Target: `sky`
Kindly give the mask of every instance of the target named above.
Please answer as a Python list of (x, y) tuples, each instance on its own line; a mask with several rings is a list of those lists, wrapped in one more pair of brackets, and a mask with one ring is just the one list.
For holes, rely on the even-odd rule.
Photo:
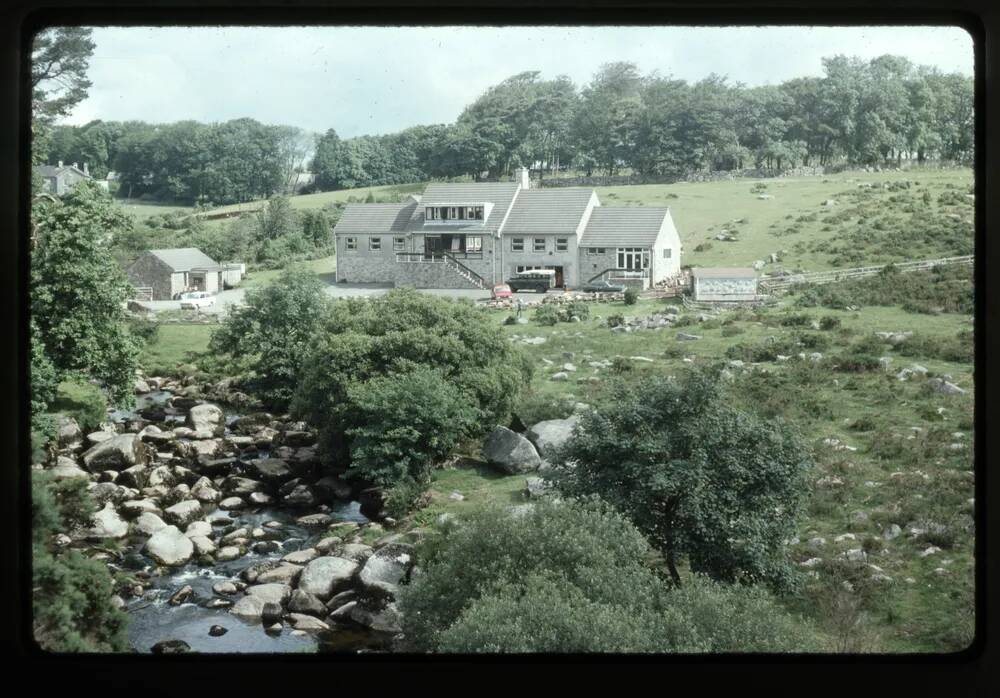
[(822, 76), (821, 58), (842, 53), (868, 59), (890, 53), (949, 72), (973, 75), (973, 40), (964, 30), (952, 27), (547, 27), (94, 27), (96, 48), (89, 64), (89, 97), (78, 105), (66, 122), (140, 120), (159, 123), (190, 119), (209, 123), (248, 116), (264, 123), (293, 125), (318, 134), (333, 127), (342, 138), (394, 132), (417, 124), (453, 123), (463, 108), (491, 86), (516, 73), (537, 69), (544, 80), (567, 74), (579, 87), (586, 84), (601, 64), (614, 61), (634, 61), (643, 75), (654, 72), (694, 82), (714, 73), (747, 85), (777, 84), (794, 77)]

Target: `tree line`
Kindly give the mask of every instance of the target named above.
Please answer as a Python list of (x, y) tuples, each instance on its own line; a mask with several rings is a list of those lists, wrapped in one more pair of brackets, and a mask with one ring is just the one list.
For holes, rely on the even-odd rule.
[(800, 165), (897, 165), (905, 160), (970, 163), (973, 155), (973, 79), (913, 63), (902, 57), (887, 55), (868, 61), (839, 55), (823, 59), (824, 76), (796, 78), (777, 85), (747, 87), (714, 74), (694, 83), (654, 73), (642, 75), (634, 63), (606, 63), (582, 89), (564, 75), (545, 81), (538, 70), (519, 73), (490, 88), (464, 109), (453, 124), (419, 125), (394, 133), (341, 139), (334, 128), (315, 138), (295, 127), (267, 125), (245, 118), (210, 125), (189, 121), (158, 125), (136, 122), (93, 122), (81, 127), (55, 126), (48, 149), (48, 161), (88, 162), (95, 177), (114, 169), (120, 175), (119, 196), (143, 196), (186, 203), (221, 204), (267, 197), (286, 191), (309, 152), (318, 191), (407, 183), (438, 178), (469, 177), (475, 180), (506, 177), (518, 166), (534, 167), (543, 176), (570, 167), (587, 174), (631, 172), (650, 177), (680, 177), (695, 171), (759, 168), (783, 169)]

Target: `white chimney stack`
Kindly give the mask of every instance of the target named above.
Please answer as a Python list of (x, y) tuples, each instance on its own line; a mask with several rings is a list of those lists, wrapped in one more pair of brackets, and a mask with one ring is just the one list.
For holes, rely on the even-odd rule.
[(59, 160), (58, 163), (58, 167), (61, 168), (65, 165), (64, 164), (62, 160)]
[(79, 169), (78, 164), (77, 162), (73, 162), (72, 166), (77, 169)]
[(522, 189), (529, 189), (530, 185), (529, 169), (526, 167), (519, 167), (515, 173), (515, 181), (517, 181)]
[(83, 173), (88, 176), (89, 176), (89, 172), (88, 165), (85, 161), (83, 164)]

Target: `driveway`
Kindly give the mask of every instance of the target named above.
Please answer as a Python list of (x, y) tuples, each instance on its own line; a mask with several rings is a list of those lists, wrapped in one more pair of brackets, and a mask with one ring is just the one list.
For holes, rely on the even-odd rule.
[[(359, 297), (368, 297), (382, 295), (392, 289), (392, 285), (380, 284), (352, 284), (328, 283), (324, 291), (333, 298)], [(222, 291), (215, 295), (216, 303), (210, 307), (202, 308), (201, 312), (209, 314), (226, 314), (231, 306), (243, 305), (246, 290), (241, 288)], [(490, 298), (490, 290), (466, 289), (420, 289), (421, 292), (448, 298), (466, 298), (476, 301), (484, 301)], [(169, 310), (180, 310), (180, 300), (140, 302), (154, 312)], [(543, 294), (531, 292), (515, 293), (515, 298), (522, 298), (527, 303), (541, 298)], [(545, 295), (561, 295), (562, 291), (554, 290)]]

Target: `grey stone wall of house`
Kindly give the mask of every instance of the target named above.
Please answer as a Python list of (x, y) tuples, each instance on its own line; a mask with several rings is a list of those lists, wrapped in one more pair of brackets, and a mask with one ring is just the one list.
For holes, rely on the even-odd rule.
[(404, 287), (444, 289), (476, 289), (480, 287), (458, 274), (453, 267), (444, 263), (416, 262), (401, 262), (396, 265), (395, 287)]
[[(61, 196), (69, 192), (80, 182), (89, 178), (77, 173), (72, 170), (67, 170), (62, 172), (54, 179), (54, 189), (51, 193)], [(50, 192), (53, 185), (50, 183)]]
[(754, 300), (757, 296), (757, 278), (695, 278), (693, 289), (694, 300), (701, 301), (721, 301)]
[(152, 254), (144, 253), (131, 264), (126, 271), (130, 283), (135, 287), (152, 287), (152, 300), (170, 300), (175, 292), (173, 275), (170, 269)]
[[(563, 267), (563, 282), (566, 286), (573, 287), (580, 285), (579, 255), (576, 236), (571, 233), (558, 235), (545, 234), (511, 235), (504, 234), (502, 238), (503, 248), (503, 271), (506, 280), (514, 275), (518, 266)], [(533, 242), (535, 238), (545, 239), (545, 252), (533, 252)], [(525, 251), (517, 252), (512, 249), (512, 239), (523, 239)], [(556, 249), (557, 239), (566, 239), (567, 248), (564, 252)]]
[(588, 283), (596, 275), (607, 269), (615, 267), (617, 263), (617, 248), (613, 247), (606, 247), (604, 254), (592, 254), (587, 251), (591, 248), (581, 247), (579, 253), (581, 269), (581, 285)]
[[(337, 266), (337, 281), (347, 283), (383, 283), (420, 288), (478, 288), (458, 274), (453, 267), (443, 262), (397, 262), (392, 239), (403, 235), (388, 233), (373, 236), (381, 238), (381, 250), (370, 250), (369, 235), (338, 236), (336, 242)], [(487, 286), (492, 284), (494, 276), (493, 246), (495, 238), (484, 234), (482, 258), (463, 258), (459, 255), (455, 255), (459, 262), (481, 276)], [(402, 252), (417, 253), (423, 250), (424, 241), (421, 235), (412, 235), (407, 238)], [(357, 242), (357, 250), (346, 250), (346, 237), (354, 237)]]

